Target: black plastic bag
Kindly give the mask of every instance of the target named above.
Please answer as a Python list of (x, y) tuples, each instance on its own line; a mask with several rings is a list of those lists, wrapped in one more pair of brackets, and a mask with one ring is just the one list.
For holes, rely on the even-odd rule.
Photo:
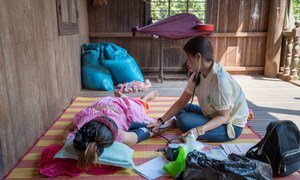
[(235, 179), (233, 180), (242, 179), (272, 179), (272, 169), (270, 165), (256, 160), (245, 157), (235, 154), (230, 154), (227, 159), (222, 161), (209, 158), (203, 153), (198, 151), (194, 150), (187, 155), (186, 164), (186, 168), (184, 172), (176, 179), (198, 179), (196, 180), (203, 179)]

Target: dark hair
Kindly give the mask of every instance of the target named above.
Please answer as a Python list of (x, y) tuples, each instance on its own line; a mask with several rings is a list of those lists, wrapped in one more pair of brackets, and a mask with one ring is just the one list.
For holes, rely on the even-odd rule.
[[(213, 47), (211, 43), (211, 40), (207, 37), (200, 36), (196, 36), (191, 39), (185, 44), (183, 48), (186, 53), (192, 55), (192, 56), (196, 56), (197, 53), (200, 53), (203, 58), (207, 61), (212, 62), (214, 63), (213, 52)], [(193, 91), (191, 102), (187, 109), (189, 109), (191, 104), (192, 104), (194, 97), (196, 85), (197, 87), (200, 83), (200, 74), (202, 73), (196, 73), (193, 80), (195, 84)]]
[(208, 37), (196, 36), (191, 39), (185, 44), (183, 48), (185, 52), (193, 56), (196, 56), (197, 53), (199, 53), (208, 61), (214, 61), (213, 54), (213, 47), (209, 38)]
[(93, 162), (98, 159), (99, 156), (103, 153), (104, 149), (104, 147), (106, 147), (110, 146), (114, 142), (113, 138), (113, 134), (111, 130), (105, 125), (102, 123), (95, 120), (93, 120), (83, 125), (76, 134), (73, 142), (75, 149), (82, 151), (83, 151), (78, 161), (78, 166), (84, 168), (86, 168), (90, 162)]

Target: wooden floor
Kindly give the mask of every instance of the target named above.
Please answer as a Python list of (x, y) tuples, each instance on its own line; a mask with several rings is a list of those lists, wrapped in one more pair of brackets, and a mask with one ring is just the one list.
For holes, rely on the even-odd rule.
[[(236, 79), (244, 91), (248, 102), (249, 108), (253, 110), (255, 115), (255, 120), (249, 123), (254, 129), (257, 132), (262, 136), (265, 134), (265, 129), (268, 124), (272, 121), (283, 120), (291, 120), (296, 123), (300, 130), (300, 87), (284, 81), (277, 79), (269, 78), (265, 78), (261, 76), (234, 75), (233, 77)], [(162, 83), (158, 83), (151, 80), (152, 86), (147, 92), (154, 90), (158, 90), (161, 96), (180, 96), (183, 91), (187, 81), (182, 80), (180, 81), (165, 81)], [(81, 90), (81, 96), (99, 96), (114, 95), (111, 93), (97, 91)], [(126, 94), (132, 96), (140, 96), (146, 93), (144, 92), (138, 93)]]

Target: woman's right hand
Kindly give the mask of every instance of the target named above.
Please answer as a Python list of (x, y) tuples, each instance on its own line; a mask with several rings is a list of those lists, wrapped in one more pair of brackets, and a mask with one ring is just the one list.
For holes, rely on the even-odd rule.
[(157, 122), (153, 122), (147, 125), (147, 128), (150, 128), (152, 131), (157, 132), (161, 126), (162, 125), (160, 121), (155, 121)]

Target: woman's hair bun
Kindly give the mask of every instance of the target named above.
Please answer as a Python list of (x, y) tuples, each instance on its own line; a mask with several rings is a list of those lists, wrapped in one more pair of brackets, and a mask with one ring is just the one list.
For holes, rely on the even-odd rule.
[[(104, 147), (110, 146), (113, 142), (114, 133), (111, 130), (112, 128), (101, 122), (97, 121), (90, 121), (81, 127), (76, 134), (73, 143), (75, 149), (81, 150), (83, 151), (87, 149), (88, 145), (92, 142), (96, 142), (99, 154), (102, 154)], [(107, 122), (106, 118), (105, 121)]]

